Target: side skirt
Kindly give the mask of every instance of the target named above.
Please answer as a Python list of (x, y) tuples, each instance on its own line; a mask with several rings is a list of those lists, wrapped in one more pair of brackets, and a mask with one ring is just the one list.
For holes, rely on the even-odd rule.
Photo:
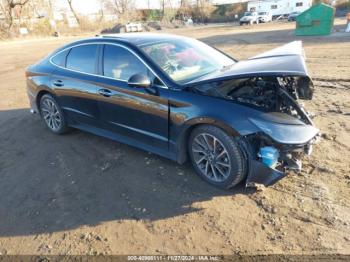
[(167, 158), (172, 160), (175, 161), (177, 160), (175, 152), (168, 151), (164, 150), (145, 144), (133, 139), (123, 136), (107, 130), (101, 128), (95, 127), (89, 125), (78, 123), (71, 123), (70, 126), (74, 128), (94, 134), (103, 137), (108, 138), (112, 140), (132, 146), (143, 150), (149, 152), (159, 155), (159, 156)]

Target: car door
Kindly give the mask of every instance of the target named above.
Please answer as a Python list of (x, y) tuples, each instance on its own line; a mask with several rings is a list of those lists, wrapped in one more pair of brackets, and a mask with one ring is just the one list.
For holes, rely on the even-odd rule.
[(52, 58), (51, 62), (57, 66), (53, 73), (51, 79), (51, 86), (61, 107), (71, 123), (69, 124), (80, 124), (97, 125), (98, 121), (97, 92), (96, 78), (97, 70), (97, 64), (98, 50), (103, 45), (93, 44), (84, 44), (69, 48), (61, 52)]
[[(105, 44), (101, 53), (101, 76), (98, 80), (99, 84), (99, 95), (98, 104), (100, 112), (100, 119), (106, 129), (120, 135), (124, 138), (130, 140), (127, 142), (143, 147), (151, 147), (154, 149), (167, 150), (168, 146), (168, 107), (167, 90), (158, 80), (141, 60), (138, 56), (129, 49), (121, 45), (109, 44)], [(149, 76), (152, 80), (152, 86), (147, 88), (135, 87), (129, 86), (127, 82), (130, 77), (135, 74), (143, 74)]]

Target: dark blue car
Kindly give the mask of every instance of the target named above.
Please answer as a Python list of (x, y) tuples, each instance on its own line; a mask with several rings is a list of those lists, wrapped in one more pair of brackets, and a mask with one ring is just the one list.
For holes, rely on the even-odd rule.
[(172, 35), (142, 33), (99, 36), (74, 42), (60, 48), (36, 64), (28, 67), (26, 73), (28, 94), (32, 112), (38, 112), (49, 130), (57, 134), (63, 134), (71, 127), (83, 130), (137, 147), (183, 163), (189, 158), (198, 174), (211, 184), (225, 188), (233, 187), (242, 181), (248, 186), (259, 184), (269, 185), (284, 177), (287, 169), (300, 170), (301, 164), (298, 158), (301, 153), (311, 154), (312, 144), (319, 135), (305, 109), (298, 104), (297, 99), (311, 99), (313, 92), (312, 81), (307, 75), (301, 42), (294, 42), (244, 61), (238, 61), (198, 40)]

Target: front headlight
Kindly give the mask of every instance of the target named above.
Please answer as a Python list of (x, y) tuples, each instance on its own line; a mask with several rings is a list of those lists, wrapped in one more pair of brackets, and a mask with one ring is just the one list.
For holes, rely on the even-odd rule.
[(308, 142), (314, 138), (319, 132), (319, 130), (313, 126), (309, 125), (302, 125), (282, 124), (254, 119), (248, 119), (263, 132), (277, 142), (283, 144), (303, 144)]

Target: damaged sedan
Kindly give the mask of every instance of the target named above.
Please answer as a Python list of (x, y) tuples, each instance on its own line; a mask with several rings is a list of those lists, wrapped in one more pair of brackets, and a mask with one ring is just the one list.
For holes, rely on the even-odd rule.
[(300, 171), (302, 167), (300, 159), (303, 154), (311, 154), (313, 144), (317, 141), (319, 133), (308, 113), (298, 101), (302, 99), (311, 100), (313, 95), (313, 85), (307, 71), (301, 42), (293, 42), (243, 61), (238, 61), (216, 49), (194, 39), (172, 35), (135, 33), (135, 34), (104, 35), (74, 42), (60, 48), (26, 70), (27, 88), (32, 113), (38, 113), (49, 130), (57, 134), (64, 134), (72, 127), (128, 144), (183, 163), (190, 160), (199, 176), (211, 184), (223, 188), (230, 188), (243, 181), (246, 186), (271, 185), (285, 176), (289, 170)]

